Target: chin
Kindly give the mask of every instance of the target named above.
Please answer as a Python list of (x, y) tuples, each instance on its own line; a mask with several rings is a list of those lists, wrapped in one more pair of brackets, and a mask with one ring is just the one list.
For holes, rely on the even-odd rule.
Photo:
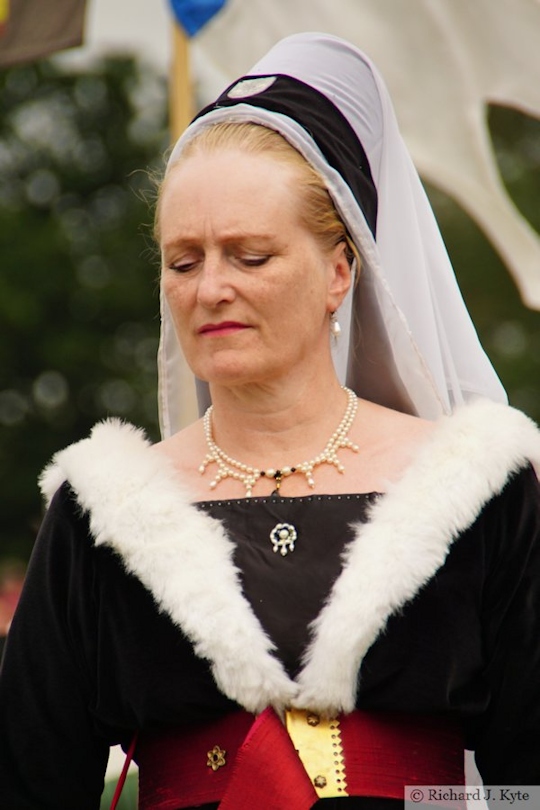
[(244, 386), (264, 382), (264, 377), (247, 374), (244, 369), (242, 372), (239, 371), (235, 373), (231, 372), (212, 373), (203, 377), (198, 375), (198, 378), (211, 385), (216, 385), (226, 387), (233, 387)]
[(241, 350), (243, 351), (223, 350), (208, 354), (194, 353), (189, 359), (188, 363), (194, 375), (199, 379), (210, 384), (229, 386), (265, 384), (273, 380), (285, 379), (294, 368), (294, 362), (296, 358), (285, 357), (279, 350), (268, 350), (264, 352)]
[(248, 383), (254, 376), (247, 367), (245, 363), (239, 362), (240, 363), (199, 364), (195, 364), (191, 368), (197, 378), (210, 384), (229, 385)]
[[(210, 384), (221, 385), (226, 387), (231, 386), (263, 384), (282, 375), (274, 368), (265, 369), (260, 363), (249, 364), (244, 361), (218, 364), (201, 364), (198, 368), (192, 369), (197, 377), (201, 380)], [(284, 377), (286, 372), (282, 372)]]

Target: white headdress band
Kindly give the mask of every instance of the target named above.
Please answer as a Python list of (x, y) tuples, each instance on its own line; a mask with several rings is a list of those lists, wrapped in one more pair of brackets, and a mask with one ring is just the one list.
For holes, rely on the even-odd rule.
[[(205, 127), (224, 121), (260, 123), (281, 133), (321, 174), (363, 261), (359, 282), (352, 288), (338, 313), (343, 332), (332, 353), (339, 380), (367, 399), (429, 418), (450, 412), (455, 406), (479, 396), (506, 403), (508, 398), (481, 346), (461, 294), (427, 196), (402, 139), (386, 87), (370, 60), (351, 44), (326, 34), (299, 34), (280, 41), (247, 74), (267, 79), (247, 83), (244, 77), (227, 92), (234, 106), (216, 106), (194, 121), (178, 141), (170, 157), (169, 168), (178, 160), (185, 145)], [(271, 86), (273, 76), (289, 76), (327, 97), (346, 119), (366, 153), (378, 198), (376, 242), (355, 196), (342, 175), (331, 166), (307, 130), (290, 115), (253, 105), (253, 99)], [(181, 352), (166, 301), (162, 295), (162, 333), (159, 353), (160, 411), (163, 434), (168, 435), (179, 429)], [(210, 402), (206, 384), (197, 383), (200, 411)]]

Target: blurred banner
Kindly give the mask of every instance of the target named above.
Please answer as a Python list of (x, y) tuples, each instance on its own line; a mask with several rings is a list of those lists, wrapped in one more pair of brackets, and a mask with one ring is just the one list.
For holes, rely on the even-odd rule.
[(0, 0), (0, 37), (5, 31), (5, 29), (9, 11), (9, 4), (8, 0)]
[(170, 0), (173, 11), (178, 22), (189, 36), (193, 36), (199, 32), (203, 27), (225, 4), (226, 0)]
[(0, 0), (0, 68), (44, 57), (57, 51), (82, 44), (86, 0), (16, 0)]

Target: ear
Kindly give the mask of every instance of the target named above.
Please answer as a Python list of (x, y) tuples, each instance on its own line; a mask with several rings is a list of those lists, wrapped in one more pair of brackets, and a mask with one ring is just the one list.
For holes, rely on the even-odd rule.
[(329, 311), (333, 312), (338, 309), (349, 289), (352, 282), (352, 272), (346, 254), (346, 242), (340, 242), (333, 250), (329, 258), (329, 274), (328, 301)]

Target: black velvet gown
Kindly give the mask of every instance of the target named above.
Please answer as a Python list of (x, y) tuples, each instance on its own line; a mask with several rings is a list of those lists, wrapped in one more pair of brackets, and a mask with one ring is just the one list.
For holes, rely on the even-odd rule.
[[(14, 810), (97, 810), (110, 744), (128, 745), (134, 730), (168, 728), (207, 721), (240, 708), (217, 687), (209, 661), (196, 654), (192, 642), (140, 579), (128, 570), (119, 551), (94, 538), (104, 529), (89, 521), (89, 509), (66, 482), (58, 491), (47, 513), (35, 547), (21, 601), (6, 645), (0, 681), (0, 807)], [(444, 562), (418, 591), (390, 616), (361, 662), (355, 705), (360, 709), (453, 715), (463, 724), (467, 748), (475, 749), (478, 767), (486, 784), (540, 785), (540, 501), (538, 480), (530, 467), (524, 464), (518, 472), (511, 472), (501, 492), (490, 497), (450, 545)], [(309, 625), (321, 609), (344, 565), (342, 556), (360, 526), (369, 522), (370, 509), (388, 495), (345, 495), (212, 501), (190, 507), (221, 522), (233, 542), (241, 589), (257, 619), (273, 641), (289, 677), (296, 676), (309, 637)], [(269, 533), (280, 521), (292, 524), (299, 530), (295, 550), (283, 556), (274, 552)], [(324, 807), (394, 808), (395, 801), (352, 797), (319, 802)]]

